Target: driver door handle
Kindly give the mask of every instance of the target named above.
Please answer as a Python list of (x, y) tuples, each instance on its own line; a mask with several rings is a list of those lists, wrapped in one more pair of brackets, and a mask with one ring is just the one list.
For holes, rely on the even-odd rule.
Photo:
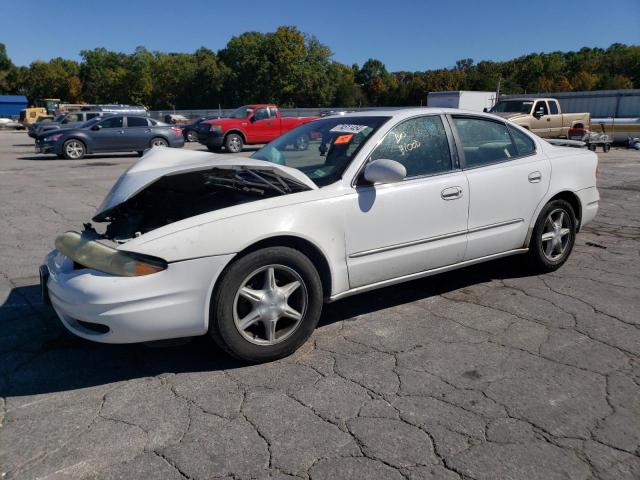
[(453, 186), (455, 187), (448, 187), (441, 191), (441, 197), (442, 199), (447, 201), (457, 199), (462, 197), (462, 188), (458, 186)]

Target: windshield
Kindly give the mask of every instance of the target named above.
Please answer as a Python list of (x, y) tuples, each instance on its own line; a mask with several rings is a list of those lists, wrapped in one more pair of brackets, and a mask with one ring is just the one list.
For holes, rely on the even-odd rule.
[(531, 110), (534, 101), (518, 100), (499, 101), (490, 111), (492, 113), (500, 112), (501, 113), (529, 113)]
[(364, 116), (362, 117), (333, 117), (316, 120), (303, 125), (278, 138), (253, 154), (251, 158), (268, 161), (300, 170), (319, 186), (324, 186), (334, 182), (338, 179), (367, 140), (377, 129), (387, 121), (390, 117)]
[(245, 119), (248, 115), (248, 114), (254, 109), (249, 106), (244, 106), (238, 108), (231, 113), (228, 118), (239, 119)]

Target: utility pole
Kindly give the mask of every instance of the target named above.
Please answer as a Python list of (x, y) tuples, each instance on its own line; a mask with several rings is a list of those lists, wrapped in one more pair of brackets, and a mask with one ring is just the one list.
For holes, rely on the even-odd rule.
[(499, 101), (501, 85), (501, 74), (498, 79), (496, 93), (496, 103)]

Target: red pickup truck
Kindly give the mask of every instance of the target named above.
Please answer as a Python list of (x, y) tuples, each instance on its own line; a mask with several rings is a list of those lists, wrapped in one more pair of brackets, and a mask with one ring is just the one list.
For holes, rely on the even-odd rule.
[[(294, 128), (314, 120), (319, 117), (282, 117), (277, 106), (269, 104), (256, 104), (239, 107), (227, 117), (200, 122), (197, 128), (198, 141), (212, 151), (220, 151), (224, 145), (227, 152), (236, 153), (242, 151), (244, 145), (251, 144), (260, 144), (267, 143)], [(308, 138), (301, 136), (294, 147), (302, 150), (308, 147)]]

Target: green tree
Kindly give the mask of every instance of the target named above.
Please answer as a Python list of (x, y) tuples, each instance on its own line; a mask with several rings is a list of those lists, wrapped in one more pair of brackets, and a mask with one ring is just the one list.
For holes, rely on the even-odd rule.
[(11, 72), (15, 68), (7, 53), (5, 44), (0, 43), (0, 93), (9, 93), (11, 89), (10, 88), (10, 83), (8, 77)]
[(397, 86), (396, 79), (387, 70), (385, 66), (380, 60), (374, 59), (369, 59), (364, 64), (356, 76), (356, 81), (363, 89), (368, 99), (370, 105), (378, 106), (387, 104), (390, 95)]
[(581, 70), (573, 77), (572, 81), (573, 89), (577, 91), (586, 91), (593, 90), (596, 86), (598, 84), (599, 78), (597, 75)]
[(48, 62), (40, 61), (35, 61), (30, 65), (28, 73), (28, 85), (27, 90), (29, 99), (33, 103), (35, 100), (45, 98), (59, 98), (66, 101), (76, 102), (80, 100), (79, 93), (79, 73), (80, 67), (77, 62), (58, 57), (53, 59)]

